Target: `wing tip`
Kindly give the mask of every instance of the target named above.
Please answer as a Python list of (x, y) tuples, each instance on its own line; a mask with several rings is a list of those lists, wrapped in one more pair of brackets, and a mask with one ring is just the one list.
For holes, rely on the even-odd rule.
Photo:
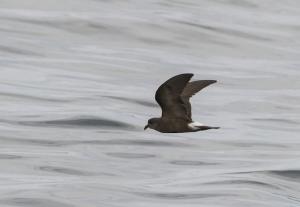
[[(219, 81), (216, 80), (202, 80), (205, 81), (209, 82), (209, 84), (213, 84)], [(201, 81), (200, 79), (199, 81)]]
[[(197, 80), (200, 81), (204, 81), (210, 84), (207, 85), (213, 84), (219, 81), (215, 80)], [(195, 82), (197, 82), (196, 80)]]
[(181, 74), (176, 75), (179, 76), (187, 76), (191, 77), (195, 74), (191, 73), (183, 73)]
[(173, 80), (179, 80), (177, 79), (187, 80), (187, 82), (191, 79), (194, 74), (192, 73), (181, 73), (183, 74), (179, 74), (172, 77), (165, 82), (167, 82)]

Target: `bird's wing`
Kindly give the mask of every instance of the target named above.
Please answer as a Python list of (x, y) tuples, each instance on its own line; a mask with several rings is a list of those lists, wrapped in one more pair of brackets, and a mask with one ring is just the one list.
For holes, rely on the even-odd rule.
[(155, 97), (156, 100), (160, 106), (162, 110), (162, 117), (166, 117), (171, 118), (178, 117), (186, 119), (188, 119), (187, 112), (187, 110), (180, 96), (182, 93), (187, 84), (193, 75), (193, 74), (188, 73), (186, 74), (181, 74), (173, 77), (168, 80), (159, 87), (156, 92)]
[(198, 92), (209, 85), (214, 83), (218, 81), (215, 80), (199, 80), (197, 81), (189, 82), (184, 89), (181, 95), (182, 100), (184, 103), (189, 118), (192, 119), (191, 116), (191, 105), (189, 99)]

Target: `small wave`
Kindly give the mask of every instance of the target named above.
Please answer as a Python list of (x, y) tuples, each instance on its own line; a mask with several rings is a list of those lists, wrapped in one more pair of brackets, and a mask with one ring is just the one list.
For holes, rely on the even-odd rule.
[(62, 167), (46, 166), (40, 166), (39, 169), (43, 171), (59, 173), (71, 175), (75, 175), (86, 176), (95, 175), (95, 174), (88, 172), (74, 169)]
[(123, 158), (135, 159), (137, 158), (141, 159), (139, 158), (152, 158), (157, 156), (152, 154), (138, 153), (106, 153), (106, 155), (114, 157)]
[(10, 46), (0, 45), (0, 51), (7, 52), (5, 53), (10, 53), (18, 55), (23, 55), (40, 56), (38, 57), (42, 56), (41, 54), (37, 53), (31, 51), (18, 48), (15, 48)]
[(58, 29), (64, 31), (73, 33), (86, 34), (97, 33), (106, 31), (111, 32), (120, 32), (122, 31), (118, 28), (114, 27), (110, 25), (102, 24), (96, 21), (86, 19), (78, 18), (65, 18), (67, 17), (61, 18), (52, 19), (46, 18), (34, 19), (30, 18), (8, 17), (2, 18), (6, 20), (17, 22), (25, 24), (30, 24), (38, 26), (51, 28)]
[(60, 146), (79, 145), (83, 144), (102, 145), (114, 145), (135, 146), (141, 146), (160, 147), (191, 147), (190, 145), (183, 143), (179, 143), (162, 141), (142, 140), (137, 140), (129, 139), (131, 140), (120, 139), (98, 140), (50, 140), (32, 139), (28, 139), (13, 137), (0, 137), (0, 140), (8, 142), (15, 142), (23, 144), (36, 145), (47, 146), (51, 146), (55, 147)]
[(27, 100), (43, 101), (50, 102), (72, 102), (72, 100), (55, 99), (53, 98), (46, 98), (35, 96), (21, 94), (13, 93), (10, 92), (10, 93), (1, 92), (0, 95), (1, 96), (16, 98), (24, 100), (24, 99)]
[(258, 181), (246, 180), (229, 180), (225, 181), (223, 181), (209, 182), (204, 184), (211, 185), (221, 185), (219, 186), (226, 185), (251, 185), (267, 187), (275, 189), (279, 189), (278, 187), (268, 183)]
[(17, 123), (25, 125), (42, 126), (65, 127), (88, 127), (107, 128), (115, 128), (128, 129), (132, 129), (135, 127), (133, 126), (123, 122), (105, 119), (95, 118), (74, 118), (72, 119), (62, 119), (58, 120), (40, 121), (22, 121)]
[(215, 194), (197, 193), (142, 193), (138, 192), (135, 194), (137, 194), (144, 197), (149, 197), (163, 199), (170, 199), (181, 200), (190, 199), (202, 199), (214, 197), (222, 197), (235, 196), (231, 194)]
[(267, 170), (263, 171), (264, 170), (260, 171), (255, 171), (243, 172), (227, 173), (230, 174), (246, 174), (255, 173), (264, 174), (275, 175), (283, 177), (289, 179), (294, 179), (300, 182), (300, 170)]
[(150, 102), (142, 100), (130, 98), (121, 97), (109, 96), (103, 96), (111, 99), (112, 99), (124, 101), (130, 103), (138, 104), (143, 106), (152, 107), (158, 107), (158, 105), (152, 102)]
[(217, 165), (217, 163), (210, 163), (201, 161), (185, 160), (174, 160), (169, 162), (170, 164), (179, 165), (193, 166), (212, 165)]
[(269, 173), (276, 175), (282, 176), (282, 177), (294, 179), (300, 182), (300, 170), (277, 170), (279, 171), (275, 170), (277, 171), (269, 171)]
[(133, 146), (135, 145), (140, 146), (144, 146), (163, 147), (189, 147), (190, 145), (183, 143), (179, 143), (163, 141), (145, 140), (137, 140), (129, 139), (131, 140), (119, 139), (114, 139), (112, 140), (95, 140), (83, 141), (79, 141), (78, 144), (90, 144), (109, 145), (123, 145)]
[(253, 118), (255, 119), (251, 119), (255, 121), (266, 122), (270, 122), (277, 123), (290, 124), (299, 125), (299, 122), (292, 120), (287, 119), (273, 118)]
[(73, 205), (68, 204), (56, 201), (50, 199), (36, 198), (6, 198), (8, 199), (4, 199), (0, 200), (0, 203), (3, 204), (11, 206), (15, 206), (34, 207), (39, 207), (43, 206), (52, 207), (73, 207)]
[(0, 160), (3, 159), (20, 159), (24, 157), (16, 155), (4, 154), (0, 154)]
[(235, 29), (227, 28), (215, 27), (210, 25), (206, 25), (198, 23), (191, 22), (180, 20), (175, 20), (173, 21), (179, 24), (183, 24), (205, 30), (216, 33), (221, 34), (238, 37), (255, 40), (262, 41), (272, 41), (270, 40), (272, 39), (268, 38), (254, 34), (254, 33), (252, 34), (248, 32), (240, 31)]

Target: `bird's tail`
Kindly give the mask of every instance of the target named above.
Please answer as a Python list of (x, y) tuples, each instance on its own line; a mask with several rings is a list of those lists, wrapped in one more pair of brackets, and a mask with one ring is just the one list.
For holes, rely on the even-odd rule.
[(206, 126), (200, 126), (199, 125), (198, 130), (204, 130), (215, 129), (219, 129), (220, 127)]
[(188, 124), (189, 128), (193, 131), (198, 131), (212, 129), (219, 129), (220, 127), (207, 126), (202, 124), (198, 122), (192, 122)]

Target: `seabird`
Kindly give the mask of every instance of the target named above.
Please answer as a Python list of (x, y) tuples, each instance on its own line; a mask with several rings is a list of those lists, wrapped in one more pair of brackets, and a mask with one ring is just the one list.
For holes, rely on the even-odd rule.
[(192, 132), (211, 129), (218, 129), (219, 127), (206, 126), (198, 122), (192, 121), (191, 106), (189, 99), (198, 92), (202, 89), (218, 81), (214, 80), (201, 80), (189, 82), (193, 75), (194, 74), (188, 73), (177, 75), (169, 79), (160, 86), (157, 90), (155, 95), (155, 99), (160, 106), (162, 110), (162, 116), (159, 118), (152, 118), (148, 120), (148, 124), (144, 127), (144, 131), (145, 129), (150, 128), (158, 131), (164, 133), (175, 133)]

